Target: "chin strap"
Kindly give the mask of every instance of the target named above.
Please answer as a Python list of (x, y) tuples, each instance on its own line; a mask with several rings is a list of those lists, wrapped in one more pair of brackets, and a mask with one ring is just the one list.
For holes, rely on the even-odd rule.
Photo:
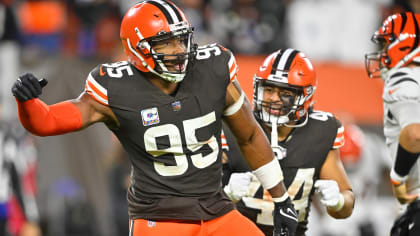
[(167, 73), (163, 73), (161, 74), (154, 70), (137, 51), (132, 48), (131, 44), (129, 39), (127, 37), (127, 43), (130, 50), (135, 56), (141, 60), (143, 66), (147, 69), (152, 73), (160, 77), (161, 78), (170, 82), (177, 83), (182, 81), (185, 75), (174, 76), (174, 75)]
[(302, 122), (298, 124), (292, 124), (294, 125), (290, 124), (284, 124), (284, 126), (294, 128), (301, 127), (307, 124), (308, 120), (308, 113), (306, 113), (305, 116), (305, 120)]
[(280, 146), (279, 148), (278, 141), (278, 137), (277, 122), (274, 120), (272, 120), (271, 127), (271, 146), (272, 150), (275, 155), (275, 157), (279, 160), (283, 159), (285, 157), (282, 155), (282, 151)]

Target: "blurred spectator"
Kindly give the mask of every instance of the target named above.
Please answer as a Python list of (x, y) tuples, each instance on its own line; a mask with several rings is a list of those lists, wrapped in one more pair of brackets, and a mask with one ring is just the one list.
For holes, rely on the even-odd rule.
[(74, 14), (75, 18), (70, 19), (78, 26), (77, 37), (77, 54), (86, 57), (90, 57), (98, 54), (101, 56), (112, 56), (114, 48), (118, 45), (120, 47), (119, 32), (120, 16), (118, 8), (119, 6), (110, 1), (94, 0), (69, 0), (67, 2), (69, 9), (69, 14)]
[(178, 0), (173, 2), (182, 8), (188, 19), (190, 19), (190, 23), (194, 28), (194, 41), (200, 45), (209, 44), (214, 43), (218, 41), (209, 31), (210, 22), (213, 20), (211, 14), (212, 14), (210, 6), (210, 0)]
[(37, 152), (33, 139), (17, 122), (7, 123), (3, 122), (0, 131), (0, 144), (1, 148), (0, 157), (0, 235), (25, 236), (40, 236), (41, 232), (39, 226), (39, 217), (37, 205), (35, 200), (36, 188)]
[(386, 8), (384, 10), (382, 15), (382, 19), (384, 19), (388, 16), (396, 13), (407, 12), (407, 11), (411, 12), (420, 13), (420, 1), (418, 0), (392, 0), (391, 4)]
[(17, 117), (14, 103), (14, 98), (10, 96), (10, 89), (14, 80), (18, 77), (19, 63), (19, 46), (18, 42), (19, 38), (19, 32), (17, 23), (12, 6), (12, 0), (0, 0), (0, 88), (1, 86), (0, 95), (0, 108), (1, 106), (0, 120), (12, 120)]
[(380, 0), (368, 1), (356, 0), (352, 1), (344, 0), (293, 0), (289, 6), (287, 17), (287, 24), (289, 27), (288, 39), (291, 47), (297, 48), (305, 52), (316, 60), (328, 60), (352, 62), (362, 63), (363, 54), (367, 51), (372, 51), (373, 47), (368, 40), (371, 36), (371, 32), (375, 30), (380, 20), (379, 2), (390, 1), (388, 0)]
[(65, 6), (63, 2), (50, 0), (29, 0), (21, 3), (18, 8), (17, 11), (22, 32), (22, 40), (23, 44), (27, 49), (30, 48), (40, 49), (44, 51), (52, 53), (60, 51), (62, 44), (62, 32), (66, 26), (65, 15)]
[(91, 205), (88, 201), (83, 187), (78, 182), (71, 178), (67, 177), (63, 177), (55, 181), (53, 185), (50, 186), (46, 201), (48, 202), (47, 212), (45, 218), (46, 218), (45, 235), (50, 236), (85, 236), (98, 235), (98, 233), (96, 225), (94, 212)]
[(114, 1), (118, 2), (119, 10), (120, 15), (124, 15), (129, 9), (131, 7), (135, 4), (141, 1), (135, 0), (116, 0)]
[(127, 199), (126, 201), (127, 190), (130, 185), (130, 166), (129, 159), (126, 152), (116, 137), (112, 134), (112, 144), (111, 148), (108, 152), (108, 154), (105, 158), (105, 168), (107, 173), (107, 177), (110, 184), (109, 189), (110, 198), (111, 202), (110, 203), (113, 214), (111, 218), (115, 219), (116, 230), (119, 235), (129, 235), (129, 221)]
[(47, 52), (51, 54), (63, 51), (68, 55), (76, 55), (84, 57), (91, 57), (98, 56), (103, 57), (112, 56), (117, 45), (120, 46), (119, 36), (119, 25), (121, 17), (119, 13), (117, 4), (112, 1), (92, 0), (73, 0), (65, 1), (61, 0), (57, 1), (53, 0), (30, 0), (23, 1), (18, 5), (17, 12), (22, 33), (22, 42), (26, 50), (36, 54)]
[(268, 0), (264, 1), (248, 0), (233, 0), (229, 1), (215, 0), (209, 4), (213, 10), (211, 13), (212, 17), (207, 18), (209, 26), (210, 34), (214, 35), (221, 44), (231, 49), (236, 53), (251, 54), (257, 54), (268, 53), (278, 48), (283, 48), (288, 46), (287, 28), (285, 24), (285, 17), (290, 0), (282, 1)]
[(262, 47), (262, 43), (260, 40), (270, 36), (266, 35), (261, 35), (258, 31), (260, 28), (259, 20), (260, 14), (258, 11), (255, 0), (234, 0), (221, 4), (220, 0), (211, 1), (211, 5), (214, 10), (212, 18), (214, 19), (210, 23), (210, 28), (211, 34), (215, 35), (219, 42), (223, 45), (231, 49), (233, 52), (238, 53), (253, 54), (261, 52)]
[(260, 36), (260, 40), (263, 44), (263, 47), (261, 53), (268, 53), (276, 50), (279, 48), (285, 48), (289, 47), (288, 26), (286, 20), (289, 5), (291, 4), (293, 0), (285, 0), (281, 1), (275, 0), (267, 0), (263, 1), (256, 1), (257, 8), (260, 13), (260, 25), (258, 31)]

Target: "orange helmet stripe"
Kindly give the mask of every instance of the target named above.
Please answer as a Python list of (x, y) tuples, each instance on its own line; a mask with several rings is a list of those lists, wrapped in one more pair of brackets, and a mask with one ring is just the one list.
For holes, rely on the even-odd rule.
[(184, 20), (183, 19), (182, 16), (180, 12), (172, 3), (164, 1), (158, 0), (153, 0), (145, 2), (151, 4), (158, 8), (163, 13), (167, 20), (169, 24), (172, 24), (177, 23)]

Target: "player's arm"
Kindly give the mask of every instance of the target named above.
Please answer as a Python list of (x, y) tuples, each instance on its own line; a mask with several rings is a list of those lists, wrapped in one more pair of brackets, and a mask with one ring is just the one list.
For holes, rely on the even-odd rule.
[[(239, 84), (234, 80), (227, 86), (226, 105), (225, 115), (224, 119), (235, 136), (238, 144), (248, 165), (256, 173), (265, 188), (271, 193), (273, 197), (281, 197), (288, 193), (287, 192), (282, 182), (283, 178), (282, 171), (277, 160), (274, 159), (274, 156), (268, 141), (264, 133), (252, 114), (251, 106), (246, 96), (240, 88)], [(266, 166), (268, 168), (261, 172), (266, 172), (268, 178), (258, 172), (259, 168), (265, 169)]]
[(410, 203), (418, 198), (418, 194), (414, 194), (407, 191), (405, 182), (408, 177), (410, 171), (420, 156), (420, 122), (417, 117), (420, 117), (420, 103), (414, 102), (400, 101), (402, 102), (396, 102), (390, 105), (390, 110), (402, 127), (399, 137), (399, 143), (397, 148), (395, 160), (391, 168), (390, 175), (394, 195), (401, 204)]
[(408, 193), (405, 182), (411, 169), (417, 161), (420, 155), (420, 123), (413, 123), (404, 127), (401, 131), (399, 137), (399, 143), (395, 160), (391, 169), (390, 174), (390, 179), (392, 184), (393, 190), (393, 194), (401, 204), (411, 203), (418, 198), (418, 194), (414, 193)]
[(230, 53), (228, 64), (229, 83), (227, 86), (224, 115), (224, 119), (226, 123), (235, 137), (246, 162), (258, 179), (264, 189), (267, 189), (273, 198), (274, 204), (273, 219), (274, 227), (273, 236), (288, 234), (286, 235), (293, 236), (296, 230), (297, 224), (297, 215), (283, 182), (283, 174), (279, 162), (274, 156), (268, 140), (265, 135), (262, 129), (258, 124), (253, 115), (250, 103), (236, 80), (238, 69), (234, 56)]
[(395, 77), (396, 81), (392, 84), (390, 84), (384, 88), (384, 101), (388, 104), (389, 110), (388, 115), (392, 115), (399, 124), (401, 128), (401, 131), (399, 135), (399, 143), (397, 149), (395, 161), (390, 173), (391, 181), (395, 187), (405, 182), (411, 169), (419, 158), (420, 154), (420, 101), (419, 86), (415, 79), (406, 76), (401, 78)]
[(349, 217), (352, 213), (354, 205), (354, 195), (352, 191), (352, 187), (346, 173), (340, 158), (340, 154), (338, 149), (330, 150), (324, 163), (320, 171), (320, 179), (314, 185), (321, 194), (321, 202), (327, 206), (327, 211), (329, 215), (333, 217), (338, 219), (345, 218)]
[[(400, 125), (402, 122), (402, 129), (399, 135), (399, 142), (395, 160), (394, 164), (391, 170), (391, 174), (390, 175), (392, 183), (397, 186), (405, 182), (411, 169), (417, 161), (420, 156), (420, 123), (417, 119), (416, 115), (420, 115), (420, 103), (418, 103), (417, 106), (413, 106), (410, 109), (406, 104), (402, 104), (402, 106), (407, 106), (407, 108), (403, 107), (398, 107), (393, 110), (398, 110), (398, 114), (401, 114), (399, 118)], [(408, 112), (404, 114), (400, 112)]]
[(224, 119), (227, 124), (236, 138), (237, 142), (246, 161), (249, 166), (253, 171), (264, 188), (268, 190), (273, 198), (275, 207), (273, 214), (274, 231), (272, 235), (283, 235), (284, 231), (289, 233), (287, 235), (293, 236), (297, 226), (297, 215), (283, 182), (283, 174), (278, 161), (274, 156), (268, 140), (265, 135), (262, 129), (258, 124), (253, 115), (249, 101), (237, 82), (234, 79), (227, 87), (225, 115)]
[(83, 93), (79, 98), (62, 102), (52, 105), (48, 105), (37, 98), (42, 92), (42, 88), (37, 78), (31, 74), (24, 74), (14, 84), (12, 88), (12, 93), (16, 98), (18, 109), (18, 116), (23, 126), (32, 133), (39, 136), (46, 136), (57, 135), (79, 130), (84, 128), (96, 122), (115, 119), (115, 116), (109, 108), (97, 102), (88, 95)]
[(99, 122), (103, 122), (110, 126), (119, 126), (119, 122), (109, 106), (101, 104), (96, 100), (92, 98), (93, 97), (84, 91), (77, 99), (70, 100), (70, 102), (74, 104), (82, 114), (82, 129), (87, 127), (95, 123)]

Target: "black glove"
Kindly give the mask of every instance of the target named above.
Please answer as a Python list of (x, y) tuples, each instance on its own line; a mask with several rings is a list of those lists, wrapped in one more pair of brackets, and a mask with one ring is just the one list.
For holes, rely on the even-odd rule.
[(294, 236), (297, 226), (297, 214), (294, 208), (294, 206), (289, 197), (287, 200), (278, 203), (274, 202), (274, 210), (273, 215), (274, 227), (273, 236)]
[(26, 74), (20, 76), (13, 85), (11, 90), (13, 95), (18, 99), (18, 100), (23, 102), (31, 99), (36, 98), (42, 93), (42, 88), (49, 82), (45, 79), (38, 80), (34, 75), (30, 73), (26, 73)]

